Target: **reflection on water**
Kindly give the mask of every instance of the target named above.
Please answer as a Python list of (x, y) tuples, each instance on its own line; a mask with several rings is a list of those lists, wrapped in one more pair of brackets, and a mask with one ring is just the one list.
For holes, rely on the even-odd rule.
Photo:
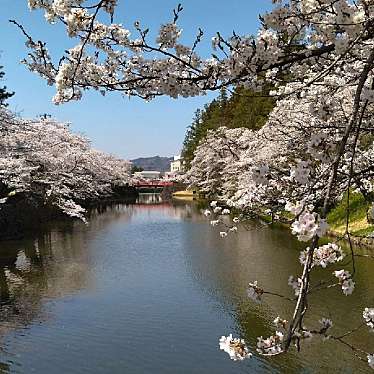
[[(291, 296), (287, 283), (288, 276), (301, 271), (297, 259), (297, 243), (285, 231), (254, 224), (223, 240), (200, 213), (196, 205), (182, 202), (166, 203), (157, 195), (141, 195), (136, 205), (112, 205), (93, 213), (89, 224), (56, 223), (44, 232), (23, 240), (0, 242), (0, 373), (161, 373), (368, 373), (367, 365), (359, 362), (343, 347), (328, 341), (321, 344), (316, 340), (308, 343), (301, 354), (294, 353), (269, 360), (257, 357), (240, 363), (230, 361), (218, 348), (218, 336), (232, 332), (243, 337), (254, 347), (258, 335), (268, 336), (273, 330), (270, 322), (278, 315), (289, 316), (293, 305), (282, 299), (266, 299), (265, 304), (255, 305), (246, 299), (245, 284), (256, 279), (265, 287)], [(342, 332), (347, 319), (359, 324), (363, 307), (374, 304), (374, 285), (370, 281), (374, 268), (373, 263), (362, 261), (358, 263), (357, 291), (349, 299), (336, 289), (314, 294), (308, 328), (313, 328), (320, 317), (331, 317), (334, 321), (334, 333)], [(373, 337), (364, 330), (351, 339), (356, 345), (372, 347)], [(327, 271), (315, 274), (315, 281), (330, 276)]]
[(88, 252), (85, 248), (85, 235), (75, 235), (73, 231), (56, 229), (34, 238), (20, 241), (6, 242), (1, 242), (0, 261), (0, 338), (12, 329), (26, 327), (31, 323), (40, 323), (48, 319), (48, 312), (44, 307), (44, 303), (49, 299), (60, 298), (83, 289), (89, 289), (91, 280), (88, 274)]
[(161, 194), (151, 193), (145, 193), (143, 194), (139, 194), (139, 195), (136, 202), (138, 203), (136, 204), (144, 204), (149, 205), (160, 204), (165, 203), (163, 204), (168, 204), (168, 202), (164, 202), (162, 198)]

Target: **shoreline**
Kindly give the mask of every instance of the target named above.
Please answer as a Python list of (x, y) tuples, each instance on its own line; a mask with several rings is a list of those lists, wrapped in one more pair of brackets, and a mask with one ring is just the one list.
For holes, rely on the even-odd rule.
[[(0, 240), (14, 240), (21, 239), (31, 232), (40, 230), (42, 226), (51, 221), (69, 221), (73, 222), (79, 219), (66, 215), (54, 206), (44, 204), (42, 200), (35, 196), (23, 195), (19, 194), (15, 198), (9, 199), (10, 201), (1, 205), (0, 212)], [(97, 210), (99, 211), (105, 207), (115, 203), (126, 204), (130, 204), (136, 201), (138, 194), (135, 190), (127, 188), (122, 190), (117, 189), (112, 195), (97, 199), (93, 199), (82, 202), (78, 202), (87, 211), (87, 218), (89, 218), (92, 211)]]

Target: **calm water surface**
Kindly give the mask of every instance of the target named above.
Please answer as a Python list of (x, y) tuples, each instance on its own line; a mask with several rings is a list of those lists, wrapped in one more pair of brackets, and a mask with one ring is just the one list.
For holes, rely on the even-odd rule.
[[(194, 204), (180, 203), (162, 203), (157, 196), (142, 196), (140, 204), (114, 206), (92, 217), (89, 224), (55, 224), (43, 233), (23, 240), (0, 242), (0, 373), (45, 374), (103, 373), (108, 374), (167, 373), (370, 373), (367, 365), (356, 360), (346, 348), (329, 341), (320, 344), (318, 338), (306, 343), (301, 354), (295, 352), (268, 360), (257, 356), (243, 362), (233, 362), (217, 348), (220, 335), (232, 332), (244, 338), (254, 347), (258, 335), (269, 336), (273, 330), (271, 321), (278, 315), (287, 317), (293, 308), (290, 303), (278, 298), (266, 298), (263, 304), (255, 305), (246, 299), (246, 284), (256, 279), (267, 289), (291, 295), (287, 282), (288, 276), (299, 272), (297, 243), (284, 231), (255, 223), (223, 241)], [(334, 332), (338, 334), (347, 320), (359, 325), (363, 308), (374, 304), (374, 263), (360, 261), (358, 265), (357, 289), (352, 297), (344, 297), (337, 289), (313, 295), (310, 328), (317, 327), (314, 322), (324, 316), (334, 319)], [(350, 340), (374, 352), (374, 337), (364, 330)], [(314, 277), (329, 277), (330, 272), (324, 271)]]

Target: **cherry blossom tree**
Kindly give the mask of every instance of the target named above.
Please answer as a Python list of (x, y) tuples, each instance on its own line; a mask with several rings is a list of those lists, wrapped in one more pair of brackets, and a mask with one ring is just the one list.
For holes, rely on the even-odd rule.
[[(329, 208), (345, 191), (348, 195), (346, 237), (350, 242), (349, 219), (349, 194), (351, 189), (372, 190), (372, 146), (366, 144), (373, 131), (374, 5), (373, 0), (273, 0), (273, 9), (261, 17), (261, 26), (256, 36), (242, 36), (235, 34), (226, 39), (219, 33), (212, 38), (213, 54), (207, 60), (199, 56), (198, 47), (204, 32), (198, 29), (196, 39), (188, 46), (180, 43), (181, 30), (177, 24), (182, 6), (175, 8), (172, 21), (161, 26), (155, 41), (150, 41), (148, 29), (135, 22), (136, 35), (132, 36), (128, 28), (115, 22), (116, 0), (28, 0), (31, 9), (43, 9), (48, 23), (63, 23), (69, 36), (77, 40), (77, 45), (54, 59), (43, 42), (38, 42), (17, 22), (13, 21), (25, 34), (30, 53), (24, 62), (29, 69), (37, 73), (56, 87), (55, 104), (80, 99), (85, 90), (93, 89), (102, 92), (115, 91), (149, 100), (163, 94), (174, 98), (201, 95), (208, 91), (233, 86), (261, 91), (266, 83), (274, 86), (273, 96), (279, 100), (265, 127), (258, 133), (244, 132), (236, 134), (224, 128), (209, 136), (196, 152), (192, 177), (206, 188), (214, 187), (229, 206), (250, 209), (259, 209), (270, 206), (288, 210), (293, 217), (292, 232), (307, 245), (300, 257), (302, 267), (301, 274), (288, 280), (295, 293), (295, 310), (289, 321), (279, 318), (275, 322), (277, 330), (270, 338), (259, 337), (257, 349), (261, 355), (272, 355), (286, 352), (295, 344), (299, 349), (301, 341), (314, 335), (327, 336), (351, 348), (356, 355), (374, 368), (374, 356), (364, 348), (354, 347), (347, 340), (357, 329), (351, 327), (345, 336), (330, 335), (332, 320), (321, 319), (319, 329), (307, 330), (303, 322), (308, 309), (308, 297), (312, 290), (311, 275), (316, 266), (327, 267), (330, 263), (339, 262), (344, 255), (336, 242), (320, 246), (320, 238), (327, 231), (326, 216)], [(344, 295), (350, 295), (354, 289), (355, 255), (351, 245), (349, 270), (334, 271), (336, 282), (325, 287), (340, 286)], [(252, 356), (244, 341), (230, 336), (221, 338), (219, 346), (235, 360)], [(248, 296), (258, 303), (268, 292), (254, 282), (249, 285)], [(227, 215), (228, 211), (213, 201), (212, 210), (206, 210), (206, 215)], [(372, 307), (363, 311), (364, 322), (372, 330)], [(220, 236), (225, 237), (228, 231), (224, 229)], [(219, 169), (211, 164), (218, 161)], [(218, 225), (220, 218), (212, 221)]]
[(70, 131), (68, 124), (58, 123), (52, 119), (46, 118), (34, 120), (26, 120), (18, 117), (6, 109), (0, 108), (0, 178), (2, 185), (3, 195), (0, 202), (4, 204), (15, 195), (22, 193), (36, 199), (41, 204), (47, 204), (56, 208), (69, 216), (85, 219), (85, 210), (82, 206), (92, 201), (96, 201), (113, 195), (112, 186), (117, 185), (123, 185), (130, 182), (130, 163), (93, 149), (87, 139)]
[[(300, 241), (309, 243), (308, 247), (300, 253), (300, 263), (304, 268), (303, 275), (296, 277), (290, 275), (289, 284), (294, 291), (295, 301), (305, 303), (301, 312), (297, 314), (297, 304), (290, 324), (284, 324), (283, 328), (268, 339), (260, 339), (257, 348), (261, 354), (270, 355), (282, 353), (293, 343), (299, 348), (301, 340), (317, 335), (333, 337), (327, 333), (333, 322), (326, 326), (324, 321), (320, 330), (308, 330), (302, 322), (306, 313), (308, 294), (324, 288), (340, 287), (345, 296), (352, 294), (355, 284), (355, 254), (352, 244), (350, 256), (352, 271), (342, 269), (334, 272), (330, 283), (318, 285), (311, 283), (310, 276), (314, 267), (327, 268), (330, 264), (339, 263), (346, 257), (339, 244), (343, 237), (324, 245), (318, 245), (319, 238), (325, 235), (328, 227), (325, 217), (330, 205), (342, 198), (344, 192), (354, 189), (369, 193), (373, 182), (371, 171), (372, 146), (367, 146), (365, 131), (361, 131), (362, 141), (355, 135), (349, 137), (337, 169), (334, 184), (329, 186), (337, 150), (344, 135), (346, 120), (343, 114), (349, 113), (349, 104), (352, 100), (354, 91), (346, 89), (339, 95), (330, 94), (329, 98), (336, 106), (329, 117), (324, 119), (309, 110), (317, 97), (324, 97), (325, 92), (319, 88), (311, 92), (313, 97), (305, 96), (296, 100), (291, 97), (279, 100), (266, 125), (258, 131), (243, 130), (241, 135), (238, 129), (232, 130), (225, 128), (209, 133), (208, 138), (198, 146), (187, 180), (214, 195), (228, 206), (252, 216), (259, 216), (272, 213), (273, 218), (284, 219), (284, 210), (288, 211), (287, 221), (292, 217), (291, 229)], [(211, 209), (205, 211), (213, 226), (220, 225), (224, 229), (219, 233), (222, 238), (236, 231), (237, 217), (231, 226), (227, 221), (228, 209), (223, 209), (213, 200)], [(275, 295), (261, 288), (256, 282), (249, 284), (248, 296), (256, 302), (260, 302), (265, 294)], [(364, 129), (371, 129), (372, 108), (368, 103), (365, 114), (360, 120)], [(232, 358), (239, 354), (237, 348), (247, 358), (246, 351), (239, 348), (233, 339), (231, 349), (237, 353), (228, 351), (230, 345), (220, 345)], [(370, 355), (359, 348), (350, 346), (362, 360)], [(351, 243), (348, 210), (345, 238)], [(339, 110), (341, 102), (345, 102), (345, 113)], [(303, 295), (303, 287), (307, 275), (308, 285)], [(222, 337), (221, 341), (227, 342), (228, 338)], [(346, 336), (358, 330), (352, 329)], [(325, 196), (329, 196), (327, 207)], [(286, 340), (290, 333), (290, 343)], [(225, 147), (231, 147), (228, 153)]]

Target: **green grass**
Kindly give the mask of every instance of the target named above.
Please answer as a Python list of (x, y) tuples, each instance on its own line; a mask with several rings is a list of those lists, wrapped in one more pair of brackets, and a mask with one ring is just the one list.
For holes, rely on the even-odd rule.
[[(366, 236), (374, 231), (374, 225), (368, 224), (366, 213), (369, 206), (368, 202), (366, 202), (362, 194), (354, 192), (350, 192), (350, 216), (349, 225), (350, 231), (353, 235), (358, 236)], [(345, 194), (342, 200), (337, 205), (337, 206), (330, 211), (327, 217), (328, 222), (332, 230), (338, 233), (342, 233), (345, 231), (346, 223), (347, 194)]]

